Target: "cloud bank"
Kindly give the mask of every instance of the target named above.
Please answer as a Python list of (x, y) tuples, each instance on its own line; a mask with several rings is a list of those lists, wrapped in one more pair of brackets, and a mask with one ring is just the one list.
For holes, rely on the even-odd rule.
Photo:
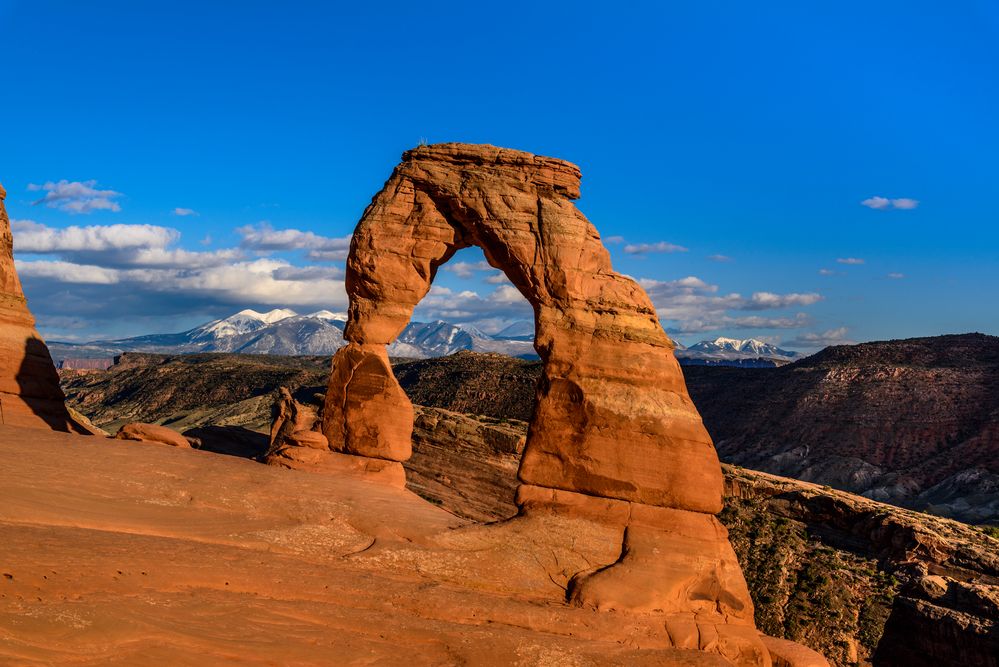
[(105, 210), (115, 212), (121, 211), (120, 205), (114, 200), (121, 197), (121, 193), (109, 189), (103, 190), (97, 189), (97, 180), (82, 181), (73, 181), (62, 180), (55, 182), (50, 181), (40, 185), (30, 183), (28, 187), (29, 191), (45, 191), (45, 195), (32, 204), (41, 205), (75, 214), (87, 214), (97, 210)]

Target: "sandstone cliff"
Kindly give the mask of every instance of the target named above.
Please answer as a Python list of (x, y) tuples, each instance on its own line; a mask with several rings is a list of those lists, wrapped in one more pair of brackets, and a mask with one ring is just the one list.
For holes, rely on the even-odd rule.
[(0, 424), (6, 424), (87, 433), (86, 429), (74, 422), (65, 408), (63, 393), (59, 385), (59, 379), (46, 345), (34, 328), (34, 320), (28, 308), (15, 268), (13, 256), (13, 240), (10, 223), (4, 204), (6, 192), (0, 185)]

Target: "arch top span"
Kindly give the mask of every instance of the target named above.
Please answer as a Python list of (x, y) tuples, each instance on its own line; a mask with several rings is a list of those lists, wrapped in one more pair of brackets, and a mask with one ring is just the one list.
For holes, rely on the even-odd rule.
[(569, 162), (486, 145), (438, 144), (408, 150), (386, 183), (366, 209), (354, 233), (347, 265), (346, 285), (350, 300), (345, 347), (335, 356), (322, 427), (333, 450), (400, 461), (408, 457), (413, 409), (393, 376), (385, 350), (408, 323), (414, 308), (429, 290), (437, 269), (463, 247), (480, 246), (489, 264), (503, 271), (535, 309), (536, 345), (544, 370), (519, 476), (523, 484), (655, 506), (711, 513), (721, 510), (722, 477), (714, 447), (688, 395), (671, 343), (662, 328), (650, 299), (635, 281), (616, 272), (595, 228), (571, 201), (579, 197), (581, 171)]

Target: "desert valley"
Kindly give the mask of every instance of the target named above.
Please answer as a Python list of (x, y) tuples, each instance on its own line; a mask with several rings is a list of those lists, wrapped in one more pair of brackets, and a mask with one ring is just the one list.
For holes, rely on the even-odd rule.
[[(5, 572), (1, 656), (14, 663), (145, 664), (211, 661), (466, 664), (628, 664), (847, 665), (995, 664), (999, 583), (995, 387), (999, 371), (999, 339), (973, 335), (835, 347), (794, 362), (720, 365), (687, 359), (686, 379), (636, 286), (605, 268), (575, 268), (583, 281), (609, 281), (596, 311), (546, 272), (563, 260), (531, 264), (518, 244), (597, 244), (585, 257), (600, 257), (598, 236), (570, 204), (578, 175), (569, 164), (489, 147), (446, 145), (408, 152), (387, 186), (359, 224), (348, 265), (355, 275), (349, 316), (270, 317), (296, 327), (325, 326), (338, 335), (332, 369), (327, 357), (187, 351), (187, 355), (120, 351), (109, 364), (61, 360), (59, 375), (26, 310), (11, 258), (10, 226), (4, 214), (5, 379), (3, 405)], [(542, 359), (426, 346), (431, 337), (414, 335), (394, 353), (421, 350), (421, 358), (389, 357), (386, 347), (403, 328), (435, 269), (457, 243), (479, 243), (535, 303), (539, 317), (533, 344)], [(549, 214), (579, 221), (552, 238), (537, 233), (534, 205), (518, 208), (524, 180)], [(173, 338), (238, 341), (271, 323), (253, 312), (260, 325), (232, 326), (232, 318)], [(630, 445), (690, 461), (638, 465), (619, 445), (622, 429), (636, 428)], [(615, 351), (641, 345), (647, 374), (656, 353), (664, 385), (649, 384)], [(466, 217), (451, 202), (493, 207), (506, 187), (503, 209)], [(493, 218), (521, 220), (526, 235), (501, 237)], [(659, 400), (679, 413), (656, 427)], [(719, 470), (708, 432), (727, 464)], [(407, 244), (416, 264), (398, 261)]]

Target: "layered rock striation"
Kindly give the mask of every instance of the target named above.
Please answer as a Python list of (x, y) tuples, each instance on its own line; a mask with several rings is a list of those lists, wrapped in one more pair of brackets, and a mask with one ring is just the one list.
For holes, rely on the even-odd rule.
[(13, 238), (9, 219), (4, 204), (6, 192), (0, 185), (0, 423), (16, 426), (35, 427), (82, 433), (88, 432), (72, 420), (65, 406), (65, 398), (59, 384), (59, 378), (46, 345), (34, 327), (34, 320), (28, 308), (16, 270), (13, 257)]

